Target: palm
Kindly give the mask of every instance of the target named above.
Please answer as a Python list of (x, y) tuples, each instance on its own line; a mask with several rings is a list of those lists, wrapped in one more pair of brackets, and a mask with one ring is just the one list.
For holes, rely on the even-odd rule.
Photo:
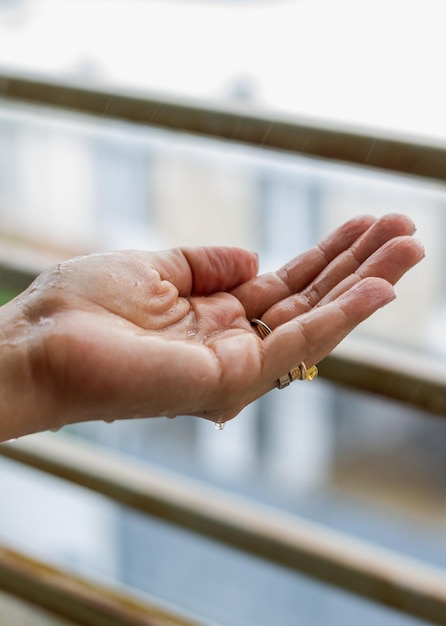
[[(391, 298), (391, 286), (423, 256), (421, 246), (410, 237), (413, 227), (410, 221), (400, 216), (389, 216), (379, 221), (362, 217), (345, 225), (314, 249), (295, 259), (276, 273), (257, 277), (253, 254), (238, 249), (202, 248), (155, 253), (127, 252), (88, 256), (67, 262), (58, 274), (43, 275), (34, 292), (34, 308), (44, 307), (52, 322), (39, 367), (46, 369), (48, 380), (65, 421), (101, 417), (105, 419), (131, 416), (192, 414), (225, 421), (237, 414), (242, 407), (275, 386), (277, 378), (302, 361), (312, 365), (324, 357), (359, 323)], [(271, 328), (281, 327), (262, 342), (248, 320), (260, 316)]]

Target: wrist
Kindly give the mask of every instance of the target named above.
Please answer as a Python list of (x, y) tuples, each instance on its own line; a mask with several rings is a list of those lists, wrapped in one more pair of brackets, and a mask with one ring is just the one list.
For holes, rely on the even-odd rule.
[(0, 307), (0, 442), (3, 441), (54, 427), (51, 417), (50, 405), (45, 389), (39, 387), (31, 364), (30, 355), (33, 349), (39, 342), (39, 331), (24, 315), (20, 297)]

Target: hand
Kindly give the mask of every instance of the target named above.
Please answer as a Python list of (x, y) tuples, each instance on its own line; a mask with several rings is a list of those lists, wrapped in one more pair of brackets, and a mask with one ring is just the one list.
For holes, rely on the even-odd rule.
[[(0, 310), (4, 335), (0, 368), (4, 386), (0, 401), (0, 440), (79, 421), (188, 414), (223, 422), (236, 416), (242, 408), (277, 385), (277, 379), (304, 360), (308, 367), (320, 361), (358, 324), (395, 297), (392, 285), (425, 255), (421, 244), (412, 238), (414, 224), (405, 216), (389, 215), (383, 218), (359, 217), (343, 225), (314, 248), (297, 257), (276, 272), (257, 277), (257, 258), (253, 253), (237, 248), (186, 248), (157, 253), (130, 251), (89, 255), (72, 259), (42, 274), (24, 293)], [(275, 331), (262, 341), (249, 320), (259, 317)]]

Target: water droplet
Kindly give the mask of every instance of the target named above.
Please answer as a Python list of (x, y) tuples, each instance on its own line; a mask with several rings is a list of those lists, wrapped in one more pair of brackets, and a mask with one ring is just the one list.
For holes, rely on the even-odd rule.
[(223, 422), (214, 422), (214, 426), (217, 430), (221, 430), (220, 431), (224, 429), (225, 423)]

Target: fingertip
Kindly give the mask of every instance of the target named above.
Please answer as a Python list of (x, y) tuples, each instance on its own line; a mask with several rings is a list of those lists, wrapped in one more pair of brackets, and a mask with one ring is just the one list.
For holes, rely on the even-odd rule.
[(414, 246), (417, 248), (418, 252), (418, 262), (420, 262), (424, 259), (426, 255), (426, 251), (423, 243), (417, 239), (413, 239)]
[(402, 213), (386, 213), (381, 219), (382, 222), (386, 222), (391, 229), (400, 231), (402, 235), (406, 234), (408, 235), (412, 235), (416, 232), (417, 228), (414, 221), (409, 216)]
[(256, 251), (251, 251), (243, 250), (244, 253), (245, 251), (248, 255), (246, 259), (246, 266), (249, 273), (249, 279), (253, 278), (258, 275), (259, 269), (259, 255)]
[(380, 308), (393, 301), (396, 297), (395, 291), (393, 285), (385, 279), (378, 277), (367, 277), (362, 279), (339, 297), (339, 302), (350, 302), (354, 300), (362, 306), (363, 310), (370, 314), (370, 311)]

